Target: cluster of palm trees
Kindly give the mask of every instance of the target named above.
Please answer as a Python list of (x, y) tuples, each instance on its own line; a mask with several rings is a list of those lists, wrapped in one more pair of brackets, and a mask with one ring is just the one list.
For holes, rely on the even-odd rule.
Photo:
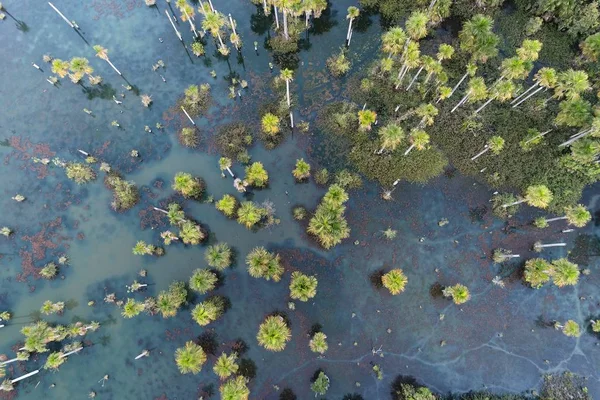
[[(286, 41), (291, 39), (296, 41), (300, 32), (304, 29), (309, 29), (311, 16), (318, 19), (327, 7), (327, 0), (251, 0), (256, 4), (262, 4), (265, 15), (270, 15), (272, 11), (275, 18), (275, 29), (279, 31), (283, 24), (283, 37)], [(280, 25), (279, 13), (282, 17), (282, 22)], [(305, 21), (300, 21), (302, 16)]]
[(246, 256), (246, 262), (250, 276), (257, 278), (262, 278), (268, 281), (271, 280), (279, 282), (284, 271), (284, 269), (281, 263), (279, 255), (268, 251), (263, 247), (256, 247)]
[(525, 265), (524, 278), (527, 283), (533, 288), (538, 289), (551, 280), (557, 287), (572, 286), (577, 284), (580, 274), (578, 266), (564, 258), (559, 259), (549, 262), (540, 258), (535, 258), (526, 261)]
[(346, 191), (340, 186), (335, 184), (330, 186), (310, 221), (307, 229), (308, 233), (315, 235), (323, 247), (328, 249), (340, 243), (344, 239), (349, 237), (350, 233), (350, 229), (344, 216), (345, 208), (344, 204), (348, 201), (349, 197)]
[[(178, 235), (169, 230), (163, 231), (161, 235), (165, 245), (169, 246), (172, 242), (181, 240), (185, 244), (197, 245), (206, 239), (206, 234), (198, 223), (186, 217), (184, 212), (179, 204), (175, 203), (168, 203), (167, 210), (156, 207), (153, 207), (154, 210), (165, 214), (168, 218), (170, 225), (179, 229)], [(186, 193), (191, 197), (203, 194), (203, 182), (198, 178), (194, 178), (189, 174), (179, 173), (176, 177), (174, 185), (181, 194)]]

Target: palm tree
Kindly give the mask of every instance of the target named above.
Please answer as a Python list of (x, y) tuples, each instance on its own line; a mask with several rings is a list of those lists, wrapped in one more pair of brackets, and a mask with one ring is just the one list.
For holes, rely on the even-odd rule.
[(454, 303), (458, 305), (462, 304), (468, 301), (470, 297), (469, 291), (467, 287), (461, 284), (456, 284), (456, 285), (444, 288), (443, 295), (447, 297), (451, 297)]
[(586, 91), (590, 90), (591, 87), (589, 82), (588, 75), (585, 71), (569, 69), (569, 70), (558, 73), (557, 80), (555, 86), (555, 92), (554, 97), (559, 98), (565, 98), (571, 100), (579, 99), (581, 94)]
[[(591, 106), (589, 102), (580, 98), (573, 99), (562, 101), (559, 105), (560, 110), (556, 117), (554, 122), (557, 125), (573, 127), (581, 127), (589, 123), (589, 122), (592, 117)], [(575, 137), (579, 138), (579, 134)]]
[(457, 90), (467, 76), (474, 74), (474, 64), (478, 62), (485, 63), (488, 58), (495, 57), (498, 52), (497, 46), (499, 41), (498, 36), (493, 33), (493, 20), (485, 15), (477, 14), (464, 24), (462, 29), (459, 33), (460, 46), (461, 50), (471, 54), (471, 61), (472, 65), (468, 66), (466, 72), (452, 90), (449, 97)]
[(172, 225), (178, 225), (185, 221), (185, 214), (183, 210), (181, 210), (181, 208), (179, 204), (175, 203), (169, 203), (168, 208), (167, 215), (169, 219), (169, 223)]
[(521, 256), (517, 254), (512, 254), (512, 251), (500, 248), (494, 250), (492, 258), (495, 263), (502, 263), (513, 258), (518, 258)]
[(259, 326), (259, 330), (257, 336), (258, 343), (266, 349), (272, 351), (281, 351), (285, 349), (287, 342), (291, 340), (291, 331), (283, 318), (277, 314), (272, 316), (268, 316), (263, 323)]
[(554, 88), (556, 85), (558, 80), (556, 70), (548, 67), (541, 68), (535, 75), (534, 78), (535, 83), (531, 86), (525, 91), (515, 98), (511, 103), (513, 108), (517, 107), (525, 101), (536, 94), (542, 90), (546, 90)]
[(253, 203), (254, 202), (246, 201), (241, 203), (241, 206), (237, 209), (238, 223), (245, 225), (249, 230), (262, 219), (265, 215), (264, 210)]
[(532, 185), (527, 188), (525, 195), (525, 197), (515, 202), (502, 205), (503, 209), (509, 207), (526, 202), (530, 206), (541, 208), (547, 208), (553, 198), (552, 192), (544, 185)]
[(62, 352), (52, 352), (48, 357), (44, 365), (44, 369), (48, 369), (50, 370), (57, 371), (62, 364), (66, 361), (66, 358), (64, 357)]
[(184, 244), (196, 245), (205, 239), (206, 235), (202, 230), (200, 226), (191, 221), (187, 220), (181, 224), (180, 229), (179, 236)]
[(93, 48), (96, 53), (96, 56), (104, 60), (112, 67), (115, 72), (121, 76), (122, 75), (120, 71), (116, 68), (110, 60), (108, 56), (108, 50), (105, 48), (99, 45), (94, 45)]
[(305, 275), (297, 271), (294, 271), (291, 276), (291, 280), (289, 288), (290, 290), (290, 297), (305, 302), (312, 298), (316, 296), (318, 282), (316, 277), (312, 276)]
[(155, 246), (147, 244), (146, 242), (142, 241), (138, 241), (135, 246), (134, 246), (132, 251), (134, 255), (153, 255), (156, 249)]
[(408, 280), (406, 276), (401, 269), (392, 269), (392, 270), (381, 276), (381, 281), (384, 287), (387, 288), (392, 295), (396, 295), (402, 293), (405, 289)]
[(241, 375), (229, 380), (220, 386), (219, 390), (221, 394), (221, 400), (248, 400), (250, 392), (246, 384), (246, 378)]
[(415, 148), (420, 151), (426, 149), (429, 143), (430, 139), (429, 135), (423, 130), (419, 129), (412, 129), (409, 137), (410, 145), (404, 154), (406, 156)]
[(215, 268), (219, 270), (223, 270), (230, 266), (232, 261), (232, 253), (231, 249), (227, 243), (218, 243), (218, 244), (209, 246), (205, 252), (205, 259), (208, 265)]
[(539, 252), (543, 251), (544, 248), (559, 247), (563, 247), (567, 246), (567, 243), (563, 242), (555, 243), (547, 243), (545, 244), (540, 241), (538, 241), (534, 243), (533, 248), (534, 251)]
[(196, 269), (190, 278), (189, 283), (189, 287), (193, 290), (199, 292), (200, 294), (204, 294), (214, 289), (218, 280), (217, 275), (213, 272), (209, 270), (205, 269)]
[(177, 349), (175, 353), (175, 361), (180, 372), (183, 374), (191, 373), (196, 374), (200, 372), (204, 363), (207, 361), (207, 357), (202, 347), (189, 340), (185, 345), (185, 346)]
[(542, 48), (542, 44), (540, 41), (536, 40), (525, 39), (522, 43), (521, 47), (516, 50), (518, 57), (523, 60), (528, 62), (532, 62), (538, 60), (539, 54)]
[(137, 302), (135, 299), (129, 298), (126, 302), (123, 307), (122, 316), (126, 318), (132, 318), (138, 315), (145, 310), (145, 305), (141, 302)]
[(541, 287), (550, 280), (550, 276), (553, 272), (553, 266), (545, 260), (540, 258), (535, 258), (526, 261), (525, 265), (524, 278), (526, 282), (530, 284), (532, 288), (537, 289)]
[(473, 77), (469, 82), (468, 89), (466, 93), (463, 97), (451, 111), (451, 114), (462, 105), (467, 102), (474, 102), (479, 101), (485, 99), (488, 95), (488, 90), (484, 80), (482, 77)]
[(503, 103), (511, 99), (516, 89), (515, 83), (511, 80), (507, 80), (496, 83), (491, 89), (491, 93), (487, 101), (474, 112), (474, 114), (477, 114), (490, 104), (493, 100), (497, 100)]
[(219, 160), (219, 167), (221, 171), (227, 170), (230, 175), (232, 178), (235, 177), (231, 170), (232, 162), (230, 158), (225, 157), (221, 157)]
[(213, 367), (213, 370), (217, 376), (221, 379), (225, 379), (229, 377), (237, 372), (239, 367), (237, 363), (237, 353), (234, 352), (228, 355), (224, 351), (217, 359)]
[(276, 282), (280, 281), (282, 275), (284, 270), (280, 263), (280, 255), (268, 252), (264, 247), (256, 247), (246, 256), (246, 262), (250, 276), (257, 278), (263, 278), (268, 281), (271, 279)]
[(579, 204), (575, 206), (569, 206), (565, 207), (565, 216), (552, 218), (548, 219), (543, 219), (546, 226), (550, 222), (561, 220), (567, 220), (569, 224), (578, 227), (582, 227), (586, 225), (591, 219), (591, 213), (583, 205)]
[(262, 118), (261, 122), (262, 124), (262, 129), (264, 133), (270, 136), (274, 136), (280, 132), (280, 118), (275, 115), (271, 113), (266, 113)]
[(494, 155), (499, 155), (504, 147), (505, 142), (503, 138), (499, 136), (492, 136), (484, 147), (484, 150), (472, 157), (471, 160), (472, 161), (476, 160), (477, 158), (491, 150)]
[(248, 166), (247, 166), (245, 170), (246, 174), (245, 180), (251, 185), (260, 188), (265, 187), (268, 183), (268, 178), (269, 180), (268, 174), (261, 162), (255, 162)]
[(397, 124), (392, 122), (381, 128), (380, 128), (378, 133), (380, 137), (382, 146), (378, 152), (377, 150), (377, 154), (382, 154), (387, 147), (393, 151), (401, 144), (405, 137), (403, 129)]
[(59, 77), (64, 78), (68, 73), (70, 66), (69, 61), (64, 61), (56, 58), (52, 60), (51, 66), (51, 70), (53, 73), (58, 75)]
[(579, 337), (581, 334), (579, 325), (573, 320), (567, 320), (564, 325), (560, 324), (557, 320), (554, 325), (555, 329), (560, 330), (567, 336), (572, 337)]
[(408, 35), (408, 41), (405, 45), (405, 49), (411, 40), (413, 41), (417, 41), (423, 38), (427, 35), (427, 25), (429, 21), (429, 18), (425, 12), (419, 11), (413, 11), (406, 21), (405, 25), (406, 31)]
[(388, 58), (392, 58), (398, 55), (402, 52), (407, 39), (407, 35), (403, 29), (399, 27), (393, 27), (382, 35), (382, 51), (388, 54)]
[(310, 177), (310, 165), (302, 159), (298, 159), (296, 162), (295, 168), (292, 172), (293, 176), (295, 177), (297, 181), (301, 181)]
[(193, 320), (201, 326), (205, 326), (214, 321), (218, 319), (224, 313), (225, 309), (225, 300), (221, 297), (217, 296), (213, 296), (198, 304), (193, 308), (191, 313)]
[(220, 211), (224, 213), (228, 217), (233, 217), (235, 214), (238, 207), (237, 199), (233, 195), (225, 194), (222, 199), (221, 199), (215, 203), (216, 208)]
[(72, 73), (70, 77), (73, 83), (78, 83), (84, 75), (91, 76), (94, 70), (89, 64), (89, 62), (86, 58), (80, 57), (73, 57), (70, 62), (69, 67)]
[(371, 125), (375, 123), (377, 119), (377, 115), (374, 111), (368, 110), (359, 110), (358, 113), (359, 129), (362, 130), (371, 130)]
[(434, 123), (434, 118), (438, 115), (439, 111), (433, 104), (429, 103), (420, 104), (415, 111), (415, 115), (422, 118), (417, 126), (417, 129), (421, 129)]
[(163, 318), (173, 317), (176, 316), (178, 309), (185, 303), (187, 295), (187, 291), (183, 282), (175, 281), (169, 287), (168, 291), (161, 291), (158, 295), (155, 304), (157, 310), (162, 314)]
[(282, 11), (283, 15), (284, 33), (285, 40), (289, 40), (288, 26), (287, 21), (287, 15), (299, 4), (299, 0), (275, 0), (274, 3), (280, 7)]
[(174, 178), (174, 182), (172, 188), (176, 191), (182, 194), (184, 197), (189, 198), (199, 199), (202, 195), (204, 190), (204, 186), (203, 182), (200, 178), (194, 177), (191, 174), (182, 172), (178, 172)]
[(400, 70), (398, 75), (396, 84), (395, 89), (399, 88), (402, 82), (408, 71), (419, 66), (421, 61), (420, 56), (420, 50), (418, 42), (408, 42), (407, 40), (407, 45), (402, 57), (403, 59), (403, 63)]
[(577, 284), (580, 273), (578, 265), (568, 261), (565, 257), (552, 262), (552, 266), (553, 266), (551, 275), (554, 284), (559, 287), (572, 286)]
[(219, 43), (219, 52), (225, 56), (229, 53), (229, 50), (222, 41), (220, 29), (226, 24), (225, 17), (221, 13), (215, 12), (209, 12), (204, 14), (204, 19), (202, 22), (202, 27), (205, 31), (209, 31), (212, 35), (218, 39)]
[[(291, 106), (290, 93), (290, 83), (293, 79), (293, 71), (289, 69), (286, 68), (281, 70), (280, 75), (280, 79), (283, 79), (286, 83), (286, 95), (288, 108), (292, 107)], [(264, 118), (263, 116), (263, 120), (264, 122)]]
[(322, 332), (316, 332), (312, 337), (310, 341), (309, 342), (309, 347), (312, 352), (323, 354), (327, 351), (328, 347), (327, 340), (326, 342), (327, 336)]
[(587, 37), (580, 45), (581, 50), (584, 57), (590, 62), (597, 62), (600, 58), (600, 32), (594, 34)]
[(347, 15), (346, 19), (349, 20), (349, 24), (346, 38), (347, 46), (350, 46), (350, 44), (352, 33), (352, 24), (354, 20), (355, 19), (359, 17), (360, 11), (357, 7), (351, 6), (347, 8)]

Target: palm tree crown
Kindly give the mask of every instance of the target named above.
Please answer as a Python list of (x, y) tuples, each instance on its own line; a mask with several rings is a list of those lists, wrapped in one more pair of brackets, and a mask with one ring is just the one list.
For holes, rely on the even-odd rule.
[(264, 322), (260, 325), (258, 334), (257, 335), (257, 339), (259, 344), (268, 350), (273, 351), (281, 351), (285, 349), (287, 342), (291, 340), (291, 331), (283, 318), (284, 317), (277, 315), (266, 317)]
[(175, 355), (175, 360), (178, 368), (182, 374), (192, 373), (196, 374), (201, 371), (203, 365), (206, 361), (207, 358), (205, 353), (200, 346), (191, 341), (187, 341), (185, 346), (176, 350)]

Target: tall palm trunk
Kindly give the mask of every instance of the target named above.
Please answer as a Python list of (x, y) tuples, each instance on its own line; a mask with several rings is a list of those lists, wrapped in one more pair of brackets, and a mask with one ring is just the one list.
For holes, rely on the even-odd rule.
[(452, 113), (467, 101), (470, 96), (470, 92), (467, 92), (467, 93), (451, 111), (451, 113)]
[(407, 92), (412, 86), (415, 82), (420, 74), (424, 68), (424, 66), (421, 66), (411, 81), (406, 89)]
[(494, 100), (494, 97), (490, 97), (485, 103), (474, 112), (474, 114), (478, 114), (481, 111)]
[(522, 97), (526, 95), (532, 90), (536, 88), (539, 84), (540, 83), (536, 82), (535, 83), (522, 93), (520, 94), (511, 101), (511, 105), (519, 101)]
[(153, 207), (154, 210), (165, 214), (167, 214), (169, 213), (165, 210), (157, 207)]
[(408, 155), (411, 152), (415, 145), (413, 144), (412, 143), (406, 151), (405, 150), (404, 156)]
[(448, 97), (448, 98), (451, 97), (458, 88), (467, 77), (468, 76), (468, 72), (466, 72), (461, 78), (457, 84), (455, 85), (450, 94)]
[(279, 29), (280, 27), (278, 13), (277, 6), (274, 6), (274, 11), (276, 24), (276, 28)]
[(72, 22), (65, 17), (51, 2), (47, 2), (71, 28), (75, 29), (75, 27)]
[(512, 108), (515, 108), (521, 104), (525, 101), (539, 92), (544, 89), (548, 90), (548, 88), (540, 87), (538, 88), (530, 94), (528, 95), (512, 106)]
[(523, 143), (526, 144), (527, 144), (532, 141), (538, 138), (539, 137), (544, 137), (544, 136), (552, 131), (552, 129), (549, 130), (539, 134), (528, 140)]
[(527, 199), (523, 199), (516, 201), (512, 203), (508, 203), (501, 206), (504, 208), (507, 208), (511, 206), (517, 205), (525, 202), (526, 200)]
[(592, 132), (592, 127), (588, 129), (580, 132), (573, 136), (568, 140), (567, 141), (560, 144), (559, 147), (563, 147), (571, 145), (571, 144), (580, 139), (588, 135)]
[(182, 43), (183, 41), (182, 37), (181, 35), (177, 29), (168, 11), (165, 8), (165, 12), (172, 26), (175, 31), (178, 38)]
[(548, 223), (551, 222), (555, 221), (568, 219), (568, 217), (566, 216), (561, 216), (563, 217), (558, 217), (547, 219), (544, 221)]
[(287, 12), (285, 8), (281, 11), (283, 11), (283, 16), (284, 32), (284, 36), (287, 41), (289, 38), (288, 28), (287, 21)]
[(347, 34), (346, 40), (347, 40), (349, 47), (350, 38), (352, 30), (353, 19), (355, 18), (350, 18), (349, 23)]
[(117, 72), (118, 75), (122, 76), (122, 74), (113, 64), (110, 60), (111, 59), (106, 58), (107, 63), (111, 66), (114, 71)]
[(541, 244), (535, 247), (541, 248), (556, 247), (564, 247), (568, 244), (566, 243), (562, 243), (562, 242), (560, 243), (542, 244)]
[(35, 375), (40, 372), (39, 370), (35, 370), (33, 371), (28, 373), (12, 380), (11, 381), (13, 384), (29, 377)]
[(185, 14), (187, 19), (189, 22), (191, 29), (193, 32), (195, 37), (198, 38), (198, 34), (195, 28), (195, 26), (192, 20), (189, 16), (185, 8), (183, 10)]
[(184, 108), (182, 105), (181, 108), (182, 110), (186, 116), (190, 121), (194, 126), (195, 124), (195, 122), (193, 120)]
[(489, 151), (489, 147), (487, 144), (485, 147), (484, 145), (484, 150), (483, 150), (479, 153), (472, 157), (471, 160), (472, 161), (476, 160), (478, 158)]

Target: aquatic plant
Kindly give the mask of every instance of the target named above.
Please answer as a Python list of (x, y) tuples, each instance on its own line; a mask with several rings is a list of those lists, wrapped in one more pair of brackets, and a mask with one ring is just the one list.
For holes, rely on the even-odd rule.
[(192, 53), (198, 57), (205, 55), (205, 51), (204, 47), (202, 43), (198, 41), (196, 41), (192, 43), (191, 46)]
[(262, 220), (266, 213), (264, 209), (258, 206), (254, 202), (246, 201), (241, 203), (240, 207), (237, 210), (237, 222), (245, 226), (250, 229)]
[(268, 316), (259, 327), (257, 338), (259, 344), (266, 349), (272, 351), (281, 351), (285, 349), (286, 345), (291, 339), (291, 331), (283, 317), (276, 315)]
[(0, 234), (6, 237), (8, 237), (14, 232), (11, 229), (5, 226), (0, 229)]
[(316, 332), (312, 337), (310, 341), (309, 342), (309, 347), (311, 351), (316, 353), (323, 354), (327, 351), (328, 347), (327, 340), (326, 342), (327, 336), (322, 332)]
[(337, 185), (332, 185), (324, 197), (310, 221), (307, 231), (316, 236), (323, 247), (328, 249), (340, 243), (342, 239), (349, 237), (350, 231), (344, 216), (345, 207), (342, 205), (348, 200), (348, 196), (344, 189)]
[(106, 186), (113, 191), (113, 200), (111, 203), (112, 208), (116, 211), (124, 211), (129, 209), (136, 205), (139, 200), (139, 192), (134, 182), (128, 182), (121, 178), (118, 174), (111, 172), (106, 176), (105, 181)]
[(317, 172), (314, 177), (315, 181), (318, 185), (325, 185), (328, 183), (329, 179), (329, 171), (325, 168), (323, 168), (318, 171)]
[(58, 272), (58, 268), (54, 262), (51, 262), (46, 264), (43, 268), (41, 268), (39, 272), (40, 276), (46, 279), (52, 279), (56, 276)]
[(404, 291), (408, 280), (404, 273), (403, 273), (402, 269), (392, 269), (392, 270), (382, 275), (381, 280), (384, 287), (389, 290), (392, 295), (397, 295)]
[(201, 346), (198, 345), (191, 341), (186, 342), (184, 347), (178, 348), (175, 352), (175, 361), (179, 371), (183, 374), (191, 373), (196, 374), (200, 372), (204, 363), (205, 363), (207, 358), (205, 353)]
[(183, 127), (179, 132), (178, 137), (179, 141), (182, 145), (186, 147), (193, 148), (197, 146), (199, 142), (198, 134), (196, 128), (192, 127)]
[(293, 175), (297, 181), (301, 181), (309, 178), (310, 176), (310, 165), (302, 159), (298, 159), (295, 164), (295, 168), (292, 172)]
[(140, 97), (141, 102), (144, 107), (149, 107), (153, 101), (150, 95), (146, 94), (142, 94)]
[(248, 271), (251, 276), (255, 278), (263, 278), (267, 280), (272, 280), (276, 282), (280, 280), (284, 270), (280, 263), (280, 258), (278, 254), (268, 252), (264, 247), (256, 247), (246, 256), (246, 263), (248, 267)]
[(201, 326), (205, 326), (212, 322), (216, 320), (224, 314), (225, 308), (226, 303), (224, 298), (219, 296), (213, 296), (196, 305), (191, 311), (192, 319)]
[(218, 243), (218, 244), (209, 246), (205, 252), (205, 259), (208, 265), (215, 268), (219, 270), (223, 270), (230, 266), (232, 261), (232, 253), (231, 249), (227, 243)]
[(294, 219), (300, 221), (305, 219), (307, 215), (307, 211), (304, 207), (298, 206), (293, 208), (292, 212)]
[(145, 306), (144, 303), (136, 301), (135, 299), (130, 298), (129, 297), (123, 307), (122, 316), (126, 318), (132, 318), (138, 315), (145, 310)]
[(315, 379), (310, 386), (312, 391), (315, 392), (315, 397), (318, 395), (325, 395), (329, 388), (330, 384), (330, 380), (328, 376), (322, 371), (320, 371)]
[(578, 281), (580, 273), (578, 265), (568, 261), (566, 258), (563, 258), (552, 261), (551, 276), (554, 284), (559, 287), (576, 285)]
[(190, 173), (178, 172), (174, 178), (173, 189), (181, 194), (186, 198), (199, 199), (201, 198), (204, 191), (204, 183), (202, 179), (198, 177), (193, 177)]
[(70, 163), (65, 167), (65, 171), (68, 178), (74, 181), (78, 184), (83, 184), (95, 180), (96, 175), (93, 169), (88, 165), (81, 163)]
[(217, 275), (211, 271), (206, 269), (195, 269), (192, 274), (189, 281), (189, 287), (193, 290), (199, 292), (200, 294), (204, 294), (214, 289), (218, 280)]
[(211, 104), (211, 100), (210, 85), (206, 83), (201, 85), (191, 85), (185, 89), (183, 98), (178, 101), (179, 107), (184, 107), (185, 111), (192, 117), (196, 117), (206, 112)]
[(470, 295), (469, 291), (467, 287), (461, 284), (455, 284), (457, 285), (447, 287), (443, 289), (443, 295), (446, 297), (451, 297), (454, 303), (458, 305), (462, 304), (466, 302), (470, 299)]
[(237, 363), (237, 353), (234, 352), (228, 355), (224, 351), (217, 359), (213, 367), (213, 370), (217, 376), (221, 379), (225, 379), (229, 377), (237, 372), (239, 367)]
[(185, 287), (185, 283), (180, 281), (174, 281), (169, 287), (167, 291), (164, 290), (159, 293), (156, 299), (155, 306), (157, 311), (161, 313), (164, 318), (174, 317), (177, 313), (178, 309), (186, 302), (187, 295), (187, 291)]
[(261, 162), (255, 162), (248, 166), (245, 170), (246, 174), (245, 181), (247, 181), (249, 185), (259, 188), (265, 187), (268, 183), (268, 178), (269, 180), (268, 174)]
[(238, 208), (238, 204), (237, 200), (233, 195), (225, 194), (222, 198), (215, 203), (215, 207), (224, 214), (228, 217), (234, 217)]
[(234, 378), (227, 381), (222, 385), (220, 386), (219, 390), (221, 394), (221, 399), (226, 400), (248, 400), (249, 398), (250, 392), (246, 384), (246, 378), (243, 376), (238, 376)]
[(345, 51), (342, 49), (339, 54), (333, 55), (326, 60), (326, 65), (332, 75), (336, 77), (340, 77), (344, 75), (349, 71), (351, 67), (351, 63), (346, 56)]
[(312, 298), (316, 296), (318, 282), (316, 277), (312, 276), (305, 275), (298, 271), (294, 271), (291, 275), (291, 281), (289, 286), (290, 292), (290, 297), (305, 302)]

